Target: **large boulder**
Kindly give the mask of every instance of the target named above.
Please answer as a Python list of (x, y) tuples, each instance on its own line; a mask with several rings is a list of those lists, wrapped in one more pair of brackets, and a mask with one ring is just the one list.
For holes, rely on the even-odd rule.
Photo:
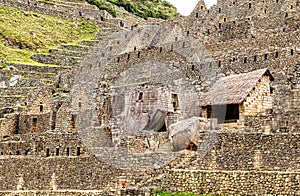
[(172, 150), (175, 151), (180, 151), (188, 148), (192, 142), (195, 146), (198, 146), (199, 135), (200, 131), (204, 131), (209, 129), (208, 128), (207, 118), (193, 117), (182, 121), (180, 121), (169, 126), (170, 134), (170, 139), (172, 146)]

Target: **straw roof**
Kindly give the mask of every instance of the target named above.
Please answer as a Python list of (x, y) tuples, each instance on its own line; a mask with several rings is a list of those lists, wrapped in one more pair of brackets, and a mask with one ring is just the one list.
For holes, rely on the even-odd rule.
[(246, 73), (245, 73), (224, 77), (218, 80), (212, 87), (209, 91), (202, 96), (200, 102), (200, 106), (217, 105), (234, 104), (238, 104), (244, 101), (245, 99), (254, 88), (260, 79), (264, 76), (269, 76), (271, 81), (275, 80), (272, 75), (268, 69), (261, 69)]

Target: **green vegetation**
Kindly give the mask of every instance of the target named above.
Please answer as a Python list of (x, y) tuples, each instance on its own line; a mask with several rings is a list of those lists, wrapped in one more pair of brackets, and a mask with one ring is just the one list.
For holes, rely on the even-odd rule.
[(154, 196), (214, 196), (210, 194), (210, 195), (197, 194), (191, 193), (174, 193), (166, 192), (161, 189), (158, 189), (154, 190)]
[(95, 5), (101, 9), (108, 11), (109, 13), (115, 17), (117, 14), (116, 10), (113, 9), (112, 4), (122, 7), (129, 12), (130, 12), (136, 15), (145, 19), (149, 17), (167, 19), (176, 16), (177, 12), (176, 8), (174, 6), (167, 2), (163, 0), (110, 0), (85, 0), (89, 3)]
[(97, 27), (89, 23), (81, 21), (77, 21), (65, 20), (55, 17), (28, 12), (4, 6), (0, 6), (0, 60), (4, 59), (10, 62), (28, 63), (33, 64), (38, 64), (30, 58), (35, 52), (45, 52), (50, 49), (66, 43), (75, 42), (85, 39), (89, 40), (93, 38), (97, 31)]

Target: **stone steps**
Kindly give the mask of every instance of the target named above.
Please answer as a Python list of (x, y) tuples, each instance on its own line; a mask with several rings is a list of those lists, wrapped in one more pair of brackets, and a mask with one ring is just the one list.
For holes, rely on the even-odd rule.
[(19, 71), (35, 72), (42, 73), (56, 73), (56, 74), (60, 72), (60, 71), (69, 70), (72, 68), (70, 66), (66, 66), (50, 65), (39, 65), (25, 64), (11, 63), (6, 64), (15, 68)]
[(77, 44), (84, 46), (93, 47), (98, 45), (102, 40), (83, 40), (85, 41), (81, 41)]
[(25, 94), (29, 94), (28, 93), (33, 91), (38, 87), (10, 87), (8, 88), (0, 88), (0, 95), (8, 95), (23, 94), (21, 95)]
[(19, 94), (11, 95), (2, 95), (1, 93), (0, 98), (0, 103), (7, 103), (9, 105), (16, 105), (13, 103), (22, 102), (23, 102), (23, 101), (26, 97), (26, 96), (22, 94), (18, 95)]
[(60, 49), (52, 49), (49, 51), (51, 55), (56, 55), (70, 57), (79, 57), (81, 58), (91, 53), (87, 52), (80, 52), (68, 50)]
[(58, 49), (73, 51), (78, 52), (84, 52), (82, 53), (87, 52), (91, 49), (91, 47), (78, 45), (71, 45), (65, 44), (58, 47)]
[(34, 54), (31, 58), (36, 61), (43, 64), (52, 64), (56, 65), (65, 66), (76, 67), (80, 65), (82, 58), (78, 57), (73, 57), (60, 55), (44, 54)]
[[(87, 4), (67, 4), (54, 2), (44, 1), (37, 1), (31, 0), (29, 6), (26, 0), (0, 0), (0, 4), (20, 9), (26, 11), (30, 11), (42, 14), (45, 14), (53, 16), (60, 17), (65, 19), (80, 20), (84, 20), (88, 22), (92, 23), (100, 27), (103, 26), (110, 26), (114, 24), (100, 21), (100, 17), (101, 13), (104, 14), (104, 10), (100, 10), (95, 6), (94, 6)], [(79, 14), (79, 10), (82, 10), (83, 15), (81, 17)]]
[(21, 78), (17, 83), (15, 86), (16, 87), (41, 87), (47, 84), (49, 84), (53, 82), (52, 80), (43, 79), (27, 78)]

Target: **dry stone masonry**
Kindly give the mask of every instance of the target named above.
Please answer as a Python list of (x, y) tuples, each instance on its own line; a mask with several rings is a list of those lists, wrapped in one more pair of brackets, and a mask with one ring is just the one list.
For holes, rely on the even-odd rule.
[[(35, 8), (22, 1), (0, 0), (1, 4), (67, 18), (77, 19), (76, 10), (80, 4), (86, 14), (82, 19), (91, 21), (102, 27), (92, 41), (84, 41), (77, 45), (63, 45), (47, 54), (37, 54), (31, 57), (46, 66), (36, 66), (7, 63), (8, 70), (0, 70), (0, 163), (0, 195), (15, 190), (45, 194), (102, 195), (149, 195), (157, 188), (172, 192), (190, 192), (207, 194), (236, 195), (300, 195), (300, 50), (299, 46), (300, 6), (299, 1), (267, 0), (218, 0), (217, 4), (208, 9), (201, 0), (189, 17), (179, 16), (171, 20), (149, 23), (133, 30), (123, 29), (115, 25), (117, 18), (102, 23), (94, 20), (100, 12), (92, 6), (64, 0), (58, 5), (39, 2)], [(66, 11), (66, 6), (75, 5)]]

